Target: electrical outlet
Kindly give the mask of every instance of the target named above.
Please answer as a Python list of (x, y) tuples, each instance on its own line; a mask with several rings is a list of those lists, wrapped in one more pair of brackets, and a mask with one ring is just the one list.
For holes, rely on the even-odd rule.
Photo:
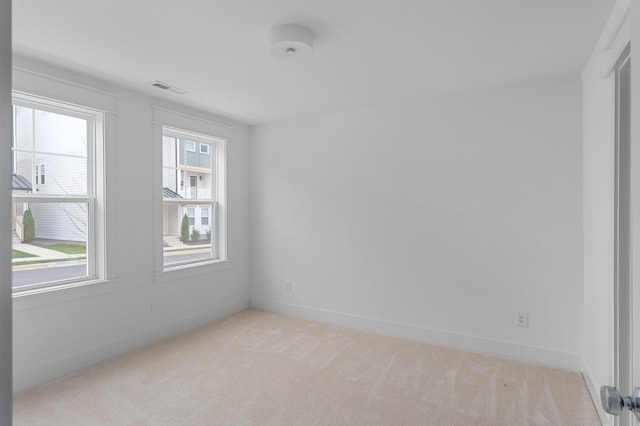
[(516, 315), (516, 325), (517, 327), (521, 327), (528, 328), (529, 326), (529, 316), (528, 312), (517, 312)]
[(151, 315), (154, 314), (154, 305), (150, 303), (146, 305), (146, 313), (147, 315)]
[(291, 281), (287, 281), (286, 283), (285, 281), (285, 286), (284, 291), (289, 293), (292, 292), (292, 283)]

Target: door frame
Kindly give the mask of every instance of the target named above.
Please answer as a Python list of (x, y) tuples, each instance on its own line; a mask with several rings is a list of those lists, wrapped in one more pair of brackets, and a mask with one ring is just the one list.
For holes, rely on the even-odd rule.
[[(632, 145), (629, 122), (624, 112), (631, 108), (630, 77), (628, 82), (621, 78), (623, 68), (631, 65), (631, 47), (629, 42), (618, 57), (613, 68), (615, 91), (614, 137), (615, 149), (615, 172), (614, 258), (614, 384), (623, 395), (631, 395), (633, 387), (633, 338), (632, 334), (633, 306), (632, 300), (634, 280), (633, 267), (634, 227), (634, 219), (632, 203), (637, 197), (632, 192), (637, 190), (633, 183)], [(616, 426), (632, 426), (632, 417), (630, 412), (624, 411), (615, 421)]]
[[(637, 248), (632, 254), (632, 269), (640, 272), (640, 125), (638, 113), (640, 109), (640, 67), (631, 65), (631, 143), (632, 147), (631, 158), (631, 178), (637, 185), (632, 185), (632, 203), (631, 208), (634, 213), (632, 219), (632, 245)], [(634, 386), (640, 386), (640, 347), (640, 326), (633, 327), (640, 321), (640, 273), (633, 274), (630, 299), (632, 304), (632, 312), (630, 326), (630, 333), (632, 341), (631, 350), (632, 357), (630, 377)], [(631, 57), (640, 58), (640, 0), (631, 0)], [(632, 421), (633, 425), (640, 426), (640, 420), (635, 416)]]

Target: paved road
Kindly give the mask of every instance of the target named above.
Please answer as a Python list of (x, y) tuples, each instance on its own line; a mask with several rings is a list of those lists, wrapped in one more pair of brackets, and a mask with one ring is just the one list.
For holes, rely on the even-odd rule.
[[(62, 266), (60, 263), (45, 264), (39, 265), (34, 265), (34, 269), (22, 270), (13, 272), (13, 288), (32, 284), (70, 279), (85, 277), (87, 273), (85, 262), (79, 264), (74, 262), (74, 264)], [(173, 263), (205, 258), (209, 256), (209, 252), (201, 253), (181, 254), (172, 255), (166, 257)]]
[(209, 251), (204, 252), (187, 254), (175, 254), (165, 257), (165, 261), (170, 261), (168, 262), (175, 263), (182, 262), (191, 260), (202, 259), (209, 257), (210, 255)]
[(32, 269), (13, 272), (13, 288), (31, 284), (56, 281), (82, 277), (87, 275), (87, 268), (85, 263), (80, 264), (74, 263), (73, 265), (49, 267), (45, 266)]

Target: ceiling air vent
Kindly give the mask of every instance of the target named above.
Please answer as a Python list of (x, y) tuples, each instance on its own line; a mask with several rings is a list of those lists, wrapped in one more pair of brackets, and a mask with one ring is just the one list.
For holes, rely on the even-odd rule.
[(177, 94), (182, 95), (189, 93), (188, 91), (175, 87), (163, 82), (157, 80), (153, 82), (152, 81), (151, 85), (162, 90)]

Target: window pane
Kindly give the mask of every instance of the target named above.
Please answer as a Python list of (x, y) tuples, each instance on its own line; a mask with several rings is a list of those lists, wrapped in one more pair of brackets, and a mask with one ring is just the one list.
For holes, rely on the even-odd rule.
[[(209, 226), (196, 225), (202, 218), (202, 211), (205, 211), (208, 219), (208, 215), (211, 205), (207, 205), (195, 207), (187, 207), (183, 205), (170, 203), (164, 203), (163, 210), (163, 262), (165, 266), (182, 263), (209, 259), (213, 258), (213, 254), (211, 242), (211, 231)], [(187, 217), (185, 233), (183, 234), (182, 225), (185, 214)]]
[(35, 110), (35, 151), (63, 154), (85, 156), (87, 155), (87, 120), (75, 117), (39, 110)]
[(87, 177), (87, 159), (83, 158), (46, 154), (36, 154), (36, 164), (39, 165), (39, 171), (40, 177), (38, 189), (38, 194), (43, 195), (86, 195), (88, 186)]
[(204, 260), (215, 258), (215, 241), (212, 233), (215, 197), (217, 196), (215, 189), (216, 181), (213, 168), (217, 145), (210, 141), (208, 137), (181, 137), (179, 130), (165, 130), (169, 135), (163, 135), (162, 143), (163, 209), (163, 261), (165, 266), (170, 265), (194, 263)]
[[(178, 194), (179, 189), (178, 174), (176, 169), (167, 168), (163, 168), (163, 188), (167, 188), (176, 194)], [(169, 198), (178, 198), (171, 194), (172, 196)], [(167, 197), (165, 194), (164, 196), (166, 199)]]
[(13, 173), (18, 175), (26, 179), (30, 183), (31, 187), (35, 181), (35, 167), (33, 163), (33, 155), (30, 153), (16, 152), (14, 156), (14, 168)]
[(189, 249), (174, 251), (167, 250), (165, 249), (163, 257), (164, 263), (165, 266), (201, 260), (211, 259), (212, 257), (210, 243), (205, 245), (199, 245)]
[(19, 106), (14, 106), (14, 149), (32, 151), (33, 149), (33, 109)]
[[(211, 168), (211, 158), (215, 151), (214, 147), (204, 143), (200, 143), (200, 149), (196, 150), (196, 142), (172, 137), (164, 136), (163, 141), (163, 188), (170, 189), (174, 194), (164, 192), (163, 198), (172, 198), (177, 199), (181, 198), (193, 200), (214, 200), (216, 195), (214, 189), (216, 183)], [(202, 145), (207, 147), (207, 152), (203, 153)]]
[(175, 138), (164, 136), (163, 139), (163, 167), (167, 167), (174, 168), (177, 166), (177, 159), (176, 142)]
[(87, 259), (88, 203), (45, 203), (32, 201), (28, 203), (14, 202), (12, 206), (15, 219), (13, 224), (14, 238), (12, 254), (13, 287), (23, 287), (29, 285), (42, 284), (56, 281), (87, 278), (88, 274)]

